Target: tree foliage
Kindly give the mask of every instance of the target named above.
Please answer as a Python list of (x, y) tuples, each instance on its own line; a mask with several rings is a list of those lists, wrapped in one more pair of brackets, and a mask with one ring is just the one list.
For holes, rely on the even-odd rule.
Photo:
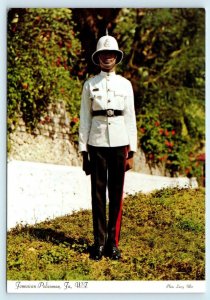
[[(126, 56), (121, 69), (125, 76), (131, 80), (135, 90), (136, 108), (138, 121), (140, 144), (146, 154), (148, 160), (151, 164), (160, 162), (165, 164), (172, 175), (189, 170), (188, 175), (192, 175), (193, 170), (187, 168), (196, 153), (203, 149), (204, 144), (205, 124), (205, 77), (205, 49), (204, 9), (138, 9), (134, 10), (122, 9), (116, 29), (118, 39), (122, 48), (125, 48)], [(170, 131), (175, 134), (169, 136)]]
[(8, 21), (8, 118), (9, 130), (21, 113), (29, 129), (33, 129), (42, 114), (50, 103), (61, 99), (67, 103), (70, 111), (73, 116), (78, 115), (80, 99), (80, 84), (75, 73), (75, 66), (78, 66), (81, 52), (81, 46), (74, 28), (70, 9), (18, 9), (9, 11)]

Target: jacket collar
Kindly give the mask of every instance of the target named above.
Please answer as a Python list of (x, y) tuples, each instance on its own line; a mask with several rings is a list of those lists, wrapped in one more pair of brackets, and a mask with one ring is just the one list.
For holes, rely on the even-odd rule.
[(109, 72), (107, 72), (101, 71), (100, 74), (102, 77), (110, 77), (116, 75), (115, 71)]

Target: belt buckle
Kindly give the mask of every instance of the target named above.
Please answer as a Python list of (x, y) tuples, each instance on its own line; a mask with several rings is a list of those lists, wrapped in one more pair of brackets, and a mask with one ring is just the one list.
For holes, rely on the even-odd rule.
[(107, 112), (107, 116), (109, 117), (113, 117), (114, 115), (114, 110), (112, 109), (108, 109)]

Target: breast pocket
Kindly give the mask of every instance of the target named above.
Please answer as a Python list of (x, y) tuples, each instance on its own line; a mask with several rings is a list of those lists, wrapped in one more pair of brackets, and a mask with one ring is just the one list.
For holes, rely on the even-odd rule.
[(100, 110), (104, 109), (105, 96), (104, 92), (96, 89), (96, 90), (91, 91), (90, 96), (90, 98), (92, 102), (92, 109), (95, 110)]
[(123, 91), (117, 90), (115, 90), (113, 94), (113, 101), (115, 105), (114, 105), (115, 107), (113, 108), (120, 110), (124, 110), (125, 106), (125, 93), (124, 95)]

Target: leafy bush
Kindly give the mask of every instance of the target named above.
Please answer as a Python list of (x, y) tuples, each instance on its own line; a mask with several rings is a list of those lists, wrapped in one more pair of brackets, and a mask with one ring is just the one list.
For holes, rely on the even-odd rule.
[(142, 149), (145, 153), (147, 161), (151, 166), (160, 165), (160, 164), (165, 166), (166, 171), (167, 175), (168, 173), (172, 176), (176, 176), (182, 175), (190, 177), (195, 176), (200, 177), (202, 174), (202, 167), (196, 159), (196, 154), (193, 153), (194, 143), (187, 137), (184, 138), (177, 130), (177, 127), (170, 122), (161, 118), (161, 122), (158, 112), (155, 116), (155, 112), (150, 113), (149, 111), (143, 115), (138, 116), (138, 123), (140, 144)]
[(78, 117), (80, 99), (81, 85), (75, 73), (75, 68), (78, 68), (80, 63), (81, 47), (77, 34), (74, 30), (74, 25), (70, 9), (31, 9), (13, 9), (9, 11), (8, 34), (8, 129), (11, 130), (15, 128), (18, 119), (21, 115), (26, 123), (29, 130), (35, 129), (41, 114), (44, 114), (49, 103), (62, 100), (66, 102), (72, 119)]
[(150, 164), (164, 162), (167, 171), (173, 176), (178, 172), (192, 176), (198, 176), (201, 171), (195, 160), (198, 153), (204, 151), (205, 135), (205, 15), (204, 9), (122, 9), (120, 13), (115, 31), (119, 41), (121, 49), (125, 51), (125, 58), (121, 67), (122, 73), (131, 80), (134, 88), (136, 112), (138, 120), (139, 138), (139, 145), (143, 149)]

